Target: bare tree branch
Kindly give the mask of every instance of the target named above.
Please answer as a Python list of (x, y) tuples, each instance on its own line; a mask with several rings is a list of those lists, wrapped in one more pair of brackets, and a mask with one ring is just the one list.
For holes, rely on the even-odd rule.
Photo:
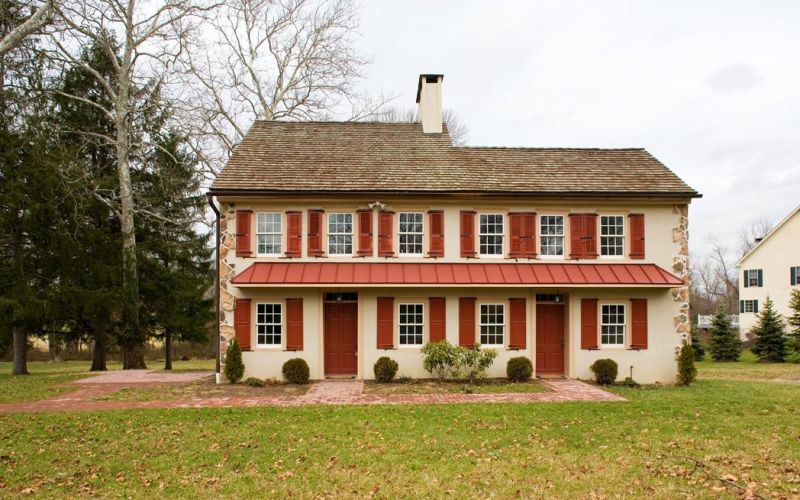
[(35, 34), (40, 33), (43, 28), (52, 23), (54, 10), (54, 0), (48, 0), (36, 8), (34, 12), (24, 21), (0, 39), (0, 58), (11, 50), (19, 46), (26, 37)]

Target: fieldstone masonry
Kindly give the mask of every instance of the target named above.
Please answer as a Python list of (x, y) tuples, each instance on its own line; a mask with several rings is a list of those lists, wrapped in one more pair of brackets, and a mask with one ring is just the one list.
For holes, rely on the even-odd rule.
[(220, 351), (223, 362), (228, 342), (236, 336), (233, 324), (234, 297), (229, 290), (229, 282), (235, 275), (235, 265), (228, 262), (227, 257), (231, 252), (235, 252), (235, 234), (230, 228), (234, 228), (235, 216), (235, 208), (233, 204), (222, 204), (220, 208), (220, 219), (219, 223), (220, 237), (219, 261), (220, 313)]
[[(673, 213), (678, 215), (678, 224), (672, 229), (673, 241), (676, 245), (678, 253), (673, 258), (672, 270), (675, 275), (683, 280), (686, 285), (671, 289), (674, 300), (680, 304), (678, 313), (673, 319), (675, 331), (681, 336), (681, 340), (688, 340), (691, 330), (689, 303), (689, 285), (690, 277), (688, 243), (689, 239), (688, 222), (688, 204), (673, 206)], [(681, 347), (676, 345), (676, 351)]]

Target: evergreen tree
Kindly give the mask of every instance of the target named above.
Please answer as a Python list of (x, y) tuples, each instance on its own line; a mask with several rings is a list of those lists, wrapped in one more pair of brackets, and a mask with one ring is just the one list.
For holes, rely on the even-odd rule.
[(245, 368), (242, 358), (242, 353), (239, 345), (237, 339), (234, 338), (228, 346), (226, 352), (224, 368), (224, 374), (225, 376), (231, 384), (236, 384), (243, 376)]
[(710, 330), (710, 345), (709, 347), (713, 361), (738, 361), (742, 348), (742, 343), (739, 336), (738, 331), (733, 328), (727, 314), (726, 308), (721, 304), (715, 313), (712, 322), (712, 326)]
[(684, 342), (678, 356), (678, 384), (688, 386), (695, 380), (697, 372), (695, 364), (695, 355), (691, 343)]
[(702, 344), (700, 337), (700, 332), (698, 328), (696, 323), (693, 323), (691, 329), (691, 345), (694, 353), (695, 361), (702, 361), (705, 356), (705, 349)]
[(794, 288), (791, 292), (789, 306), (791, 312), (788, 318), (788, 325), (789, 329), (788, 333), (789, 337), (789, 346), (796, 354), (800, 355), (800, 290)]
[(761, 361), (782, 362), (785, 360), (787, 353), (787, 339), (785, 333), (785, 328), (784, 321), (774, 308), (774, 304), (768, 296), (763, 308), (757, 315), (757, 322), (755, 327), (750, 331), (754, 334), (755, 341), (753, 352), (758, 356)]

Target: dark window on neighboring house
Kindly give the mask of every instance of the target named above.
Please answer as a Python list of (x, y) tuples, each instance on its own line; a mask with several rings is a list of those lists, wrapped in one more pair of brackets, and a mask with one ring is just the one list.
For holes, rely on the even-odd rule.
[(740, 300), (740, 313), (758, 313), (758, 300)]
[(752, 270), (745, 270), (743, 278), (745, 287), (763, 287), (763, 271), (760, 269), (754, 269)]
[(795, 266), (790, 268), (790, 282), (791, 286), (793, 286), (800, 285), (800, 266)]

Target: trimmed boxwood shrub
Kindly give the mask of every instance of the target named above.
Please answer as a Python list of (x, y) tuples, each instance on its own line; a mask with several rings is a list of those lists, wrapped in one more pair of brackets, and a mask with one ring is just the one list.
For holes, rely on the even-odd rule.
[(243, 383), (248, 386), (255, 387), (262, 387), (265, 385), (263, 380), (260, 379), (255, 377), (247, 377), (249, 378), (245, 379)]
[(520, 356), (521, 357), (514, 357), (508, 360), (507, 365), (507, 378), (513, 382), (523, 382), (529, 380), (533, 373), (533, 368), (531, 360), (529, 358)]
[(374, 371), (375, 377), (379, 382), (388, 383), (394, 379), (399, 367), (398, 363), (393, 359), (384, 356), (379, 358), (374, 365)]
[(618, 374), (618, 365), (614, 360), (608, 359), (599, 359), (592, 364), (590, 368), (593, 373), (594, 373), (597, 383), (603, 385), (609, 385), (614, 383)]
[(300, 358), (294, 358), (285, 362), (282, 368), (282, 373), (287, 382), (294, 384), (306, 384), (309, 380), (309, 367), (306, 361)]

